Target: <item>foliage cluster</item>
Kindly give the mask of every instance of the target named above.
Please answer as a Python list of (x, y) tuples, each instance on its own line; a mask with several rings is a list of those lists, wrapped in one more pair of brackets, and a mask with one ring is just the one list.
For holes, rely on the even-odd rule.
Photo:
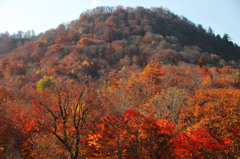
[[(239, 79), (238, 70), (230, 67), (225, 67), (221, 69), (182, 65), (178, 66), (164, 65), (152, 61), (142, 70), (134, 70), (129, 67), (118, 71), (111, 72), (107, 79), (96, 80), (86, 76), (81, 81), (68, 79), (64, 82), (61, 78), (55, 79), (54, 87), (45, 87), (40, 92), (35, 88), (29, 88), (32, 94), (27, 94), (27, 90), (14, 91), (3, 86), (1, 88), (1, 138), (0, 153), (4, 156), (9, 156), (14, 152), (17, 157), (38, 158), (76, 158), (144, 158), (150, 157), (155, 158), (238, 158), (240, 154), (239, 143), (240, 100)], [(44, 76), (38, 83), (38, 86), (45, 82), (54, 80)]]
[(179, 17), (167, 10), (160, 8), (145, 9), (141, 7), (135, 8), (122, 8), (100, 7), (83, 13), (78, 20), (72, 22), (68, 25), (62, 25), (39, 36), (34, 40), (28, 41), (14, 49), (8, 49), (0, 57), (0, 156), (4, 158), (69, 158), (73, 159), (82, 158), (165, 158), (240, 158), (240, 74), (238, 69), (239, 47), (233, 44), (226, 37), (222, 38), (204, 30), (201, 26), (196, 26), (183, 17)]

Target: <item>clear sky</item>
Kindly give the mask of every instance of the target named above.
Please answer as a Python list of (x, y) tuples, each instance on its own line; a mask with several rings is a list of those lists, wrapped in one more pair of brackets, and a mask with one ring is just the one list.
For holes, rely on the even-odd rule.
[(213, 30), (215, 34), (220, 34), (221, 36), (226, 32), (232, 39), (232, 41), (240, 46), (240, 0), (116, 0), (112, 1), (108, 0), (0, 0), (0, 32), (4, 32), (7, 31), (12, 34), (20, 30), (25, 31), (34, 29), (37, 34), (56, 27), (62, 23), (67, 23), (78, 18), (81, 13), (89, 9), (99, 6), (118, 6), (118, 5), (134, 7), (138, 6), (142, 6), (146, 8), (159, 7), (167, 8), (176, 14), (184, 16), (194, 23), (197, 24), (201, 24), (206, 30), (210, 26)]

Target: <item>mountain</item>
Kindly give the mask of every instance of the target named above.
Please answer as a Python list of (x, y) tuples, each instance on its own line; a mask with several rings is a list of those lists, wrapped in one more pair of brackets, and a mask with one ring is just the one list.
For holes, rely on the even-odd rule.
[[(76, 73), (83, 72), (97, 78), (108, 68), (115, 68), (120, 69), (125, 65), (136, 65), (143, 68), (149, 61), (154, 60), (166, 64), (176, 64), (184, 62), (193, 64), (197, 64), (201, 56), (207, 66), (218, 66), (231, 65), (238, 68), (238, 61), (240, 57), (240, 48), (227, 39), (227, 35), (223, 38), (214, 35), (211, 30), (208, 32), (199, 25), (197, 26), (184, 17), (180, 17), (176, 15), (168, 10), (161, 8), (146, 9), (142, 7), (135, 8), (126, 8), (98, 7), (98, 8), (82, 13), (79, 19), (73, 21), (69, 24), (61, 24), (58, 28), (50, 30), (30, 41), (23, 39), (4, 38), (0, 43), (5, 43), (5, 49), (2, 49), (1, 62), (0, 67), (2, 71), (1, 76), (12, 75), (40, 74), (54, 74), (62, 76), (65, 75), (72, 77), (77, 77)], [(85, 61), (91, 64), (91, 68), (78, 68)]]

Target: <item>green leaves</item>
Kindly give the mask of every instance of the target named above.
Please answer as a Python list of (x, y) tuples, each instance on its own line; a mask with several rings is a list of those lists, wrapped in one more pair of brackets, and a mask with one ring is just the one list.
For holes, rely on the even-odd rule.
[(38, 92), (42, 91), (47, 88), (55, 85), (55, 81), (54, 81), (53, 77), (50, 77), (44, 76), (42, 79), (41, 78), (37, 84), (37, 91), (40, 91)]

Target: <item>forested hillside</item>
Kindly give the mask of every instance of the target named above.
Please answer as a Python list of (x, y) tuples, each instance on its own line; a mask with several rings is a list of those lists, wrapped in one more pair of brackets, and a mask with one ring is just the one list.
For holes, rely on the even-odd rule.
[(240, 47), (232, 42), (227, 34), (222, 37), (215, 35), (210, 27), (207, 31), (200, 25), (196, 25), (184, 17), (180, 17), (166, 9), (160, 8), (147, 9), (142, 7), (133, 8), (111, 7), (99, 7), (81, 14), (80, 18), (67, 24), (61, 24), (56, 28), (36, 36), (33, 32), (21, 33), (13, 36), (6, 33), (0, 35), (0, 156), (6, 158), (139, 158), (240, 158), (240, 74), (239, 69)]

